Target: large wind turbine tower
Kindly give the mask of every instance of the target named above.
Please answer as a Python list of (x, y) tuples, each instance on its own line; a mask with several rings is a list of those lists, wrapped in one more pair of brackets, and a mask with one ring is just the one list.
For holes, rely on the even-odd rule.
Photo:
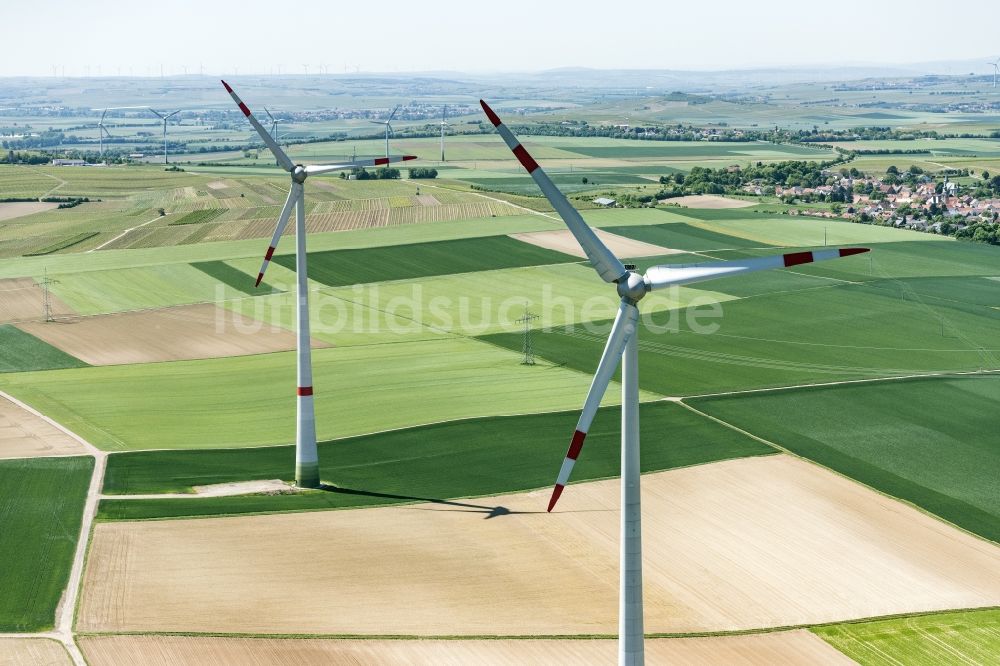
[(292, 212), (296, 210), (296, 232), (297, 324), (297, 414), (295, 470), (296, 484), (301, 487), (315, 488), (320, 486), (320, 479), (314, 410), (309, 318), (304, 184), (309, 176), (366, 166), (380, 166), (393, 162), (411, 160), (415, 156), (400, 156), (329, 165), (307, 165), (295, 164), (254, 116), (228, 83), (222, 81), (224, 87), (281, 166), (291, 176), (290, 191), (279, 216), (276, 228), (254, 285), (259, 286)]
[(996, 88), (997, 86), (997, 81), (998, 71), (1000, 71), (1000, 58), (992, 62), (986, 63), (990, 65), (994, 68), (993, 81), (993, 87)]
[(181, 109), (168, 113), (162, 113), (150, 107), (149, 110), (159, 117), (162, 121), (163, 127), (164, 165), (168, 163), (167, 145), (167, 131), (168, 119), (176, 114), (180, 113)]
[(651, 267), (642, 274), (623, 264), (600, 239), (491, 108), (481, 99), (483, 110), (502, 138), (560, 216), (584, 251), (600, 278), (615, 285), (620, 304), (548, 505), (548, 511), (552, 511), (566, 485), (602, 399), (619, 365), (622, 369), (621, 481), (619, 647), (619, 664), (633, 666), (644, 663), (640, 487), (638, 351), (639, 319), (638, 303), (649, 291), (767, 269), (794, 266), (867, 252), (868, 248), (849, 248), (814, 251), (686, 265), (661, 265)]

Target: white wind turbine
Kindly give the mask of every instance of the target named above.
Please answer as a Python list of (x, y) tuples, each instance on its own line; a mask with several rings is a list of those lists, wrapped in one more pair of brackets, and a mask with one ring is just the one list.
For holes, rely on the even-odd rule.
[(990, 65), (994, 68), (993, 83), (993, 87), (996, 88), (997, 86), (997, 76), (1000, 71), (1000, 57), (998, 59), (992, 62), (985, 63)]
[(621, 302), (548, 505), (548, 512), (553, 509), (568, 480), (600, 402), (619, 364), (622, 368), (621, 499), (619, 642), (619, 664), (643, 664), (643, 622), (639, 442), (638, 325), (638, 301), (652, 290), (773, 268), (787, 267), (867, 252), (868, 248), (847, 248), (686, 265), (664, 265), (650, 267), (643, 276), (626, 268), (593, 231), (489, 106), (481, 100), (482, 107), (500, 135), (558, 213), (583, 249), (599, 276), (607, 282), (614, 283)]
[(164, 163), (164, 164), (168, 164), (167, 147), (167, 129), (168, 119), (181, 111), (180, 109), (169, 113), (162, 113), (150, 107), (147, 108), (162, 120), (163, 128)]
[(440, 136), (441, 162), (445, 162), (445, 134), (446, 128), (450, 126), (446, 121), (446, 115), (447, 107), (445, 104), (442, 108), (442, 119), (440, 122)]
[(141, 106), (124, 106), (120, 107), (107, 107), (103, 109), (92, 109), (92, 111), (103, 110), (98, 124), (100, 144), (100, 154), (103, 158), (104, 145), (103, 147), (105, 137), (110, 138), (113, 136), (107, 128), (104, 122), (107, 112), (111, 110), (144, 109), (149, 107)]
[(229, 85), (222, 80), (224, 86), (283, 169), (289, 173), (291, 180), (290, 191), (278, 219), (277, 225), (257, 278), (255, 285), (259, 286), (294, 207), (296, 211), (297, 343), (297, 423), (296, 446), (296, 482), (299, 487), (319, 488), (320, 483), (314, 411), (309, 321), (304, 184), (308, 177), (357, 167), (380, 166), (391, 162), (411, 160), (416, 156), (401, 156), (330, 165), (306, 165), (294, 164)]
[(267, 108), (268, 107), (263, 107), (267, 115), (271, 121), (271, 126), (270, 133), (272, 137), (277, 142), (279, 138), (278, 133), (278, 126), (279, 122), (271, 113)]
[(385, 145), (386, 157), (389, 158), (389, 139), (390, 135), (393, 131), (390, 123), (398, 111), (401, 105), (397, 105), (389, 116), (386, 121), (378, 121), (372, 120), (368, 122), (385, 126)]

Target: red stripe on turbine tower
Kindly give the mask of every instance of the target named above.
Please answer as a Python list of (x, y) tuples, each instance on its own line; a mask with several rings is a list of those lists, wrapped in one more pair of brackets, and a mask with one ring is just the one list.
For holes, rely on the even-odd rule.
[(522, 165), (528, 171), (529, 175), (540, 167), (537, 163), (526, 150), (522, 145), (518, 144), (512, 151)]
[(547, 508), (547, 512), (551, 512), (559, 498), (564, 488), (564, 486), (560, 484), (556, 484), (555, 486)]
[(575, 431), (570, 447), (567, 453), (566, 457), (575, 461), (579, 455), (583, 445), (586, 434), (585, 432)]
[(313, 387), (308, 386), (306, 387), (298, 387), (297, 392), (297, 396), (313, 396)]
[(839, 250), (839, 256), (842, 257), (854, 255), (869, 252), (871, 248), (843, 248)]
[(812, 252), (800, 252), (798, 253), (790, 253), (783, 255), (784, 263), (784, 267), (789, 267), (812, 262), (814, 261)]
[(485, 101), (481, 99), (480, 103), (489, 120), (491, 121), (494, 126), (498, 126), (501, 124), (501, 120), (499, 118), (488, 105)]

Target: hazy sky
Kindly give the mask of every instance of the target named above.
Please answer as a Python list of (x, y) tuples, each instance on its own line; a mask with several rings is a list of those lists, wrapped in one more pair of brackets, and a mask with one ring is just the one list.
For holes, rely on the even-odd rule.
[(172, 0), (162, 3), (114, 0), (5, 0), (0, 16), (0, 76), (63, 73), (71, 75), (159, 74), (161, 64), (167, 73), (230, 73), (288, 73), (316, 72), (322, 63), (333, 73), (351, 70), (392, 72), (421, 70), (522, 71), (559, 67), (705, 69), (856, 63), (897, 63), (1000, 56), (1000, 0), (967, 0), (959, 4), (919, 0), (904, 3), (850, 0), (823, 3), (804, 0), (673, 2), (666, 0), (631, 0), (621, 3), (465, 0), (388, 2), (245, 0)]

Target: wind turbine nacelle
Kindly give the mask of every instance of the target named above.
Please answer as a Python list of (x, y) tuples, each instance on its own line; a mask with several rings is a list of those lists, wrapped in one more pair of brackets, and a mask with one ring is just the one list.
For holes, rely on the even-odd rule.
[(636, 303), (650, 291), (650, 287), (645, 280), (643, 276), (629, 270), (627, 277), (617, 283), (617, 292), (620, 297), (627, 300), (632, 303)]

